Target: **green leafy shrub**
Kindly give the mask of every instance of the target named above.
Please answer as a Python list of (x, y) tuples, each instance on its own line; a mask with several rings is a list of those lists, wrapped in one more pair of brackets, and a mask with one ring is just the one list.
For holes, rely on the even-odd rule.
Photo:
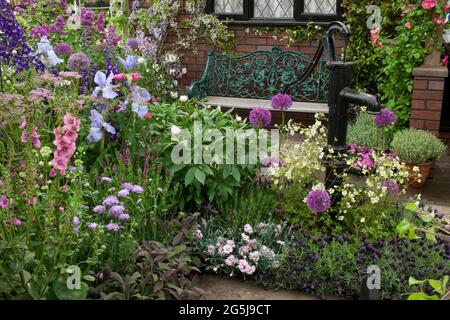
[(393, 138), (391, 145), (392, 150), (400, 157), (400, 159), (410, 164), (420, 164), (439, 159), (446, 151), (445, 145), (431, 133), (426, 131), (411, 128), (409, 129), (405, 129), (396, 133)]
[[(160, 152), (158, 161), (171, 173), (174, 182), (179, 184), (181, 190), (180, 207), (184, 208), (188, 204), (201, 204), (205, 198), (211, 203), (220, 199), (225, 201), (233, 196), (235, 191), (244, 183), (252, 180), (256, 171), (256, 165), (250, 164), (246, 161), (242, 164), (222, 164), (214, 159), (216, 155), (213, 148), (209, 163), (204, 163), (207, 148), (217, 143), (223, 148), (227, 130), (234, 131), (247, 128), (247, 124), (237, 121), (230, 113), (231, 111), (224, 112), (219, 108), (205, 108), (195, 100), (190, 100), (186, 103), (177, 103), (178, 107), (172, 110), (176, 114), (171, 116), (171, 125), (166, 119), (161, 122), (167, 125), (161, 132), (159, 138), (159, 148)], [(194, 139), (194, 134), (198, 127), (199, 133), (204, 136), (206, 131), (217, 130), (223, 135), (223, 139), (212, 139), (211, 144), (206, 143), (201, 146), (202, 150), (197, 149)], [(191, 146), (183, 150), (183, 154), (191, 152), (189, 161), (177, 164), (173, 162), (172, 151), (176, 148), (187, 144)], [(202, 154), (202, 164), (194, 164), (197, 154)], [(153, 108), (166, 108), (165, 104), (153, 106)], [(178, 135), (172, 134), (173, 129), (182, 132)], [(248, 138), (245, 143), (247, 149), (251, 142)], [(236, 138), (233, 134), (234, 143), (236, 143)]]
[(357, 117), (353, 123), (349, 125), (347, 135), (347, 144), (355, 144), (358, 146), (364, 146), (375, 149), (381, 150), (385, 150), (389, 148), (389, 135), (384, 128), (375, 127), (374, 123), (373, 116), (365, 112), (360, 112)]

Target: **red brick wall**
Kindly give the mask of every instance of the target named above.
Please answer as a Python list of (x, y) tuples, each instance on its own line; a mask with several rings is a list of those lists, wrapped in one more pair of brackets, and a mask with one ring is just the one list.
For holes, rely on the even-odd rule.
[(441, 78), (428, 76), (416, 76), (414, 80), (413, 97), (411, 108), (410, 128), (411, 127), (428, 130), (432, 132), (437, 136), (439, 136), (440, 123), (441, 119), (441, 113), (443, 101), (445, 78)]

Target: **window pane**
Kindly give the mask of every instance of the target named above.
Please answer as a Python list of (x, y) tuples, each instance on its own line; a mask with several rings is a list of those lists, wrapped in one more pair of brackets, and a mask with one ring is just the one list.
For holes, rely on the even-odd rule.
[(337, 12), (337, 0), (306, 0), (305, 3), (304, 13), (327, 14), (336, 14)]
[(254, 2), (255, 6), (254, 11), (254, 17), (259, 18), (293, 18), (293, 4), (294, 0), (255, 0)]
[(243, 0), (215, 0), (214, 2), (215, 6), (214, 11), (217, 14), (243, 14)]

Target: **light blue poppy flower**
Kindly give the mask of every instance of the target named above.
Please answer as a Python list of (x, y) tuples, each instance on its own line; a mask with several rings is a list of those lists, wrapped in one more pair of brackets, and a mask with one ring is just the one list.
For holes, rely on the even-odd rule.
[(58, 64), (64, 62), (64, 60), (59, 58), (54, 51), (52, 46), (46, 36), (43, 36), (37, 46), (38, 50), (37, 54), (40, 55), (40, 59), (42, 62), (50, 67), (56, 66)]
[(128, 55), (126, 59), (127, 60), (125, 60), (119, 56), (118, 59), (119, 61), (122, 65), (127, 71), (131, 70), (138, 62), (138, 58), (137, 57), (132, 55)]
[(91, 113), (91, 127), (87, 139), (90, 143), (94, 143), (100, 141), (103, 137), (103, 129), (107, 132), (111, 134), (116, 134), (116, 131), (114, 127), (109, 124), (105, 122), (104, 123), (103, 117), (99, 112), (92, 108)]
[(111, 84), (113, 79), (114, 75), (111, 73), (107, 79), (105, 73), (101, 72), (102, 71), (97, 71), (96, 75), (95, 73), (94, 81), (97, 85), (92, 94), (95, 97), (97, 97), (101, 91), (103, 97), (107, 99), (113, 99), (117, 97), (118, 95), (113, 89)]
[(151, 98), (151, 97), (150, 93), (145, 89), (134, 85), (133, 90), (132, 107), (132, 111), (136, 113), (141, 118), (145, 117), (145, 116), (148, 112), (148, 107), (147, 103)]

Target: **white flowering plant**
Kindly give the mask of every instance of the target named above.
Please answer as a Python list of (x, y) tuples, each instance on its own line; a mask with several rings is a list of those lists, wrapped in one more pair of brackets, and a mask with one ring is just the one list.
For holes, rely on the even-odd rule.
[[(376, 237), (381, 236), (391, 236), (396, 221), (393, 217), (397, 211), (397, 204), (401, 204), (407, 183), (408, 171), (406, 167), (394, 153), (375, 150), (371, 150), (370, 157), (359, 158), (346, 155), (339, 157), (331, 151), (326, 152), (327, 138), (327, 130), (322, 120), (323, 115), (316, 115), (316, 121), (312, 126), (305, 128), (293, 123), (288, 123), (288, 130), (291, 135), (300, 134), (301, 142), (292, 146), (292, 142), (287, 141), (289, 148), (282, 148), (280, 162), (282, 166), (269, 170), (272, 186), (278, 191), (282, 205), (290, 221), (298, 223), (309, 229), (323, 227), (330, 231), (347, 232)], [(335, 173), (343, 183), (326, 189), (324, 185), (325, 177), (325, 162), (336, 164), (344, 160), (348, 166), (342, 171), (336, 170), (337, 166), (332, 167)], [(352, 174), (354, 168), (358, 168), (362, 175), (358, 176)]]
[(281, 257), (287, 237), (286, 226), (272, 222), (265, 223), (261, 222), (254, 226), (246, 223), (239, 232), (234, 232), (217, 226), (214, 219), (207, 221), (203, 220), (193, 236), (197, 239), (195, 248), (205, 256), (205, 261), (206, 269), (211, 270), (217, 273), (223, 273), (232, 276), (238, 275), (247, 276), (253, 276), (262, 272), (276, 270), (279, 266)]

